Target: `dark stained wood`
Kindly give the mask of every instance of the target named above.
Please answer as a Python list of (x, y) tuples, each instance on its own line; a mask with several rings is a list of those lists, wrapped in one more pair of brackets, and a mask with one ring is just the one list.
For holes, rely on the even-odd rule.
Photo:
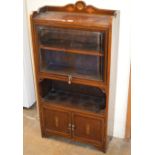
[(101, 129), (104, 127), (104, 123), (102, 119), (95, 118), (89, 117), (91, 116), (81, 115), (77, 113), (74, 113), (73, 116), (73, 123), (72, 127), (73, 133), (73, 138), (78, 140), (79, 139), (90, 143), (94, 143), (100, 145), (102, 145), (103, 130)]
[(49, 104), (56, 104), (63, 107), (69, 107), (73, 109), (79, 109), (87, 112), (88, 111), (95, 113), (102, 114), (104, 112), (105, 104), (105, 100), (104, 98), (94, 97), (84, 95), (80, 94), (75, 94), (70, 92), (56, 91), (55, 93), (49, 92), (43, 99), (42, 97), (42, 102), (45, 102)]
[[(51, 12), (47, 11), (42, 14), (38, 15), (34, 18), (34, 22), (37, 24), (41, 23), (42, 24), (46, 22), (48, 24), (54, 26), (54, 25), (58, 25), (62, 24), (62, 25), (78, 27), (79, 26), (87, 28), (91, 26), (92, 27), (96, 28), (100, 28), (102, 27), (106, 28), (111, 25), (111, 16), (92, 15), (85, 14), (73, 13), (72, 14), (63, 12), (60, 13), (56, 12)], [(55, 18), (52, 18), (53, 17)], [(84, 21), (86, 22), (83, 22)]]
[(62, 106), (54, 103), (50, 104), (49, 103), (49, 102), (44, 101), (43, 103), (40, 98), (41, 107), (44, 107), (48, 109), (53, 109), (64, 110), (69, 112), (73, 114), (75, 113), (84, 114), (82, 115), (87, 115), (88, 117), (88, 115), (95, 118), (99, 118), (104, 119), (105, 117), (106, 111), (105, 111), (102, 113), (97, 113), (89, 111), (83, 110), (78, 108), (74, 108), (67, 106)]
[(56, 133), (56, 134), (68, 137), (72, 136), (70, 135), (71, 131), (71, 117), (69, 112), (62, 110), (64, 111), (60, 110), (54, 110), (56, 109), (52, 110), (47, 108), (43, 108), (43, 116), (42, 116), (44, 121), (43, 122), (45, 132), (47, 131), (52, 133)]
[(37, 92), (37, 98), (39, 111), (41, 131), (42, 135), (48, 137), (48, 136), (57, 135), (64, 136), (79, 141), (92, 144), (101, 150), (105, 152), (108, 144), (107, 136), (109, 91), (110, 79), (111, 40), (112, 28), (112, 19), (115, 14), (115, 10), (105, 10), (96, 8), (90, 5), (86, 5), (85, 2), (79, 1), (74, 4), (70, 4), (61, 7), (53, 6), (45, 6), (34, 12), (31, 16), (31, 26), (33, 49), (33, 53), (35, 72), (35, 77)]
[(96, 51), (91, 51), (91, 53), (88, 49), (88, 51), (84, 50), (86, 51), (82, 51), (74, 49), (67, 49), (63, 48), (53, 47), (42, 45), (40, 45), (40, 47), (41, 49), (54, 51), (61, 52), (62, 51), (68, 53), (79, 54), (86, 55), (99, 56), (103, 56), (105, 55), (100, 52), (97, 53)]
[[(106, 93), (107, 91), (107, 86), (101, 81), (97, 81), (93, 80), (85, 79), (74, 77), (72, 79), (72, 83), (79, 84), (87, 85), (92, 86), (94, 86), (100, 88)], [(68, 82), (68, 76), (62, 76), (58, 74), (55, 74), (51, 72), (52, 73), (45, 72), (41, 72), (39, 75), (40, 78), (42, 79), (46, 78), (47, 79), (58, 80)]]
[[(86, 6), (87, 5), (83, 2), (77, 2), (75, 5), (73, 4), (66, 5), (65, 7), (47, 6), (41, 8), (38, 12), (34, 12), (33, 14), (34, 22), (37, 24), (56, 26), (63, 25), (63, 27), (69, 26), (72, 27), (86, 27), (92, 29), (99, 28), (97, 29), (102, 28), (99, 30), (103, 30), (103, 27), (106, 28), (112, 24), (111, 22), (112, 16), (116, 15), (114, 10), (108, 10), (98, 9), (90, 5)], [(80, 8), (82, 9), (77, 9)]]
[[(112, 10), (100, 9), (90, 5), (86, 5), (85, 2), (81, 1), (79, 1), (74, 4), (69, 4), (65, 6), (62, 7), (58, 6), (45, 6), (39, 9), (38, 11), (39, 13), (41, 12), (52, 11), (67, 12), (75, 13), (76, 12), (81, 13), (94, 14), (105, 15), (114, 16), (115, 14), (115, 10)], [(36, 14), (37, 14), (37, 12), (33, 13)]]
[(106, 68), (107, 70), (105, 78), (106, 76), (106, 85), (108, 86), (106, 92), (106, 104), (107, 102), (106, 107), (105, 123), (106, 125), (104, 126), (105, 136), (104, 146), (104, 150), (107, 150), (108, 145), (109, 141), (108, 136), (108, 121), (109, 103), (108, 105), (109, 101), (109, 97), (110, 85), (110, 73), (111, 57), (111, 43), (112, 31), (112, 27), (109, 27), (109, 31), (107, 33), (106, 45), (107, 47), (107, 51), (106, 55), (107, 53), (106, 59), (107, 57), (106, 62)]
[(51, 80), (43, 79), (45, 80), (40, 80), (39, 82), (40, 90), (39, 88), (40, 92), (39, 94), (43, 97), (47, 95), (51, 89), (52, 81)]

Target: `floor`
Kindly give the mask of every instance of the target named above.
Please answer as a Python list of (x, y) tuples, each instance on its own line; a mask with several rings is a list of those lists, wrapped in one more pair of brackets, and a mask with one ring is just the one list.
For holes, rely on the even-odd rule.
[(23, 117), (24, 127), (24, 155), (129, 155), (131, 154), (130, 149), (130, 143), (131, 142), (120, 139), (113, 138), (113, 139), (110, 143), (106, 154), (98, 150), (94, 147), (93, 146), (72, 141), (64, 138), (57, 137), (47, 138), (43, 138), (41, 137), (39, 123), (35, 106), (30, 109), (24, 109), (23, 112), (24, 119)]

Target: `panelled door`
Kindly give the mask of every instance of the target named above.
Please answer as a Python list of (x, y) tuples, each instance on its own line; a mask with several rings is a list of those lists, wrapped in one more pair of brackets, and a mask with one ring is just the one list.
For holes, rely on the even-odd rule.
[(69, 84), (74, 83), (79, 83), (86, 84), (98, 86), (103, 86), (106, 81), (106, 53), (107, 49), (105, 39), (106, 41), (107, 33), (106, 31), (93, 31), (73, 29), (68, 29), (45, 26), (36, 26), (37, 32), (37, 39), (39, 44), (38, 48), (39, 52), (38, 58), (39, 62), (38, 61), (39, 67), (39, 73), (42, 78), (49, 77), (52, 79), (57, 79), (65, 81), (68, 81)]
[(72, 132), (73, 138), (77, 140), (81, 140), (86, 142), (93, 143), (98, 144), (96, 145), (101, 145), (103, 141), (103, 117), (102, 119), (96, 118), (94, 118), (90, 116), (80, 114), (76, 113), (73, 114)]
[(64, 110), (50, 109), (43, 107), (43, 115), (45, 132), (47, 132), (52, 135), (53, 134), (61, 135), (67, 137), (73, 138), (73, 139), (82, 141), (90, 143), (94, 143), (97, 145), (102, 145), (104, 136), (103, 138), (104, 130), (103, 132), (104, 123), (103, 118), (95, 118), (90, 115), (84, 115), (79, 113), (73, 112), (68, 112)]
[(43, 115), (45, 132), (46, 132), (53, 134), (61, 135), (67, 137), (71, 137), (71, 113), (63, 110), (58, 110), (46, 108), (44, 106), (43, 111)]

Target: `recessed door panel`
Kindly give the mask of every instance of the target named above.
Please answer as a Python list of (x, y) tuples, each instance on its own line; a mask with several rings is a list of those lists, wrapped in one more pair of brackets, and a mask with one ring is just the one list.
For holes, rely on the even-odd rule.
[(74, 120), (72, 129), (73, 131), (73, 135), (75, 139), (79, 139), (79, 140), (81, 139), (88, 142), (92, 142), (97, 144), (101, 144), (102, 143), (103, 129), (103, 120), (94, 118), (88, 116), (84, 116), (79, 114), (74, 114), (73, 117), (73, 122)]
[(43, 112), (44, 126), (45, 130), (49, 132), (58, 134), (66, 136), (70, 136), (71, 134), (71, 127), (70, 129), (71, 123), (71, 117), (69, 112), (56, 110), (45, 108), (43, 108)]

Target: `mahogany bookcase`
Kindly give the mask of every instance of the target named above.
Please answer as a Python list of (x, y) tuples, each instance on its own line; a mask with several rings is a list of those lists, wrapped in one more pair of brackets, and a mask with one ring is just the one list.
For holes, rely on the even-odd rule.
[(92, 144), (105, 152), (107, 147), (108, 138), (107, 134), (108, 122), (108, 110), (109, 90), (110, 68), (111, 46), (112, 22), (113, 17), (115, 14), (115, 10), (108, 10), (98, 9), (90, 5), (87, 6), (83, 1), (79, 1), (74, 4), (69, 4), (63, 7), (49, 6), (42, 7), (31, 15), (31, 24), (33, 47), (33, 52), (35, 67), (35, 75), (39, 109), (40, 122), (42, 137), (48, 137), (54, 135), (63, 136), (74, 140)]

